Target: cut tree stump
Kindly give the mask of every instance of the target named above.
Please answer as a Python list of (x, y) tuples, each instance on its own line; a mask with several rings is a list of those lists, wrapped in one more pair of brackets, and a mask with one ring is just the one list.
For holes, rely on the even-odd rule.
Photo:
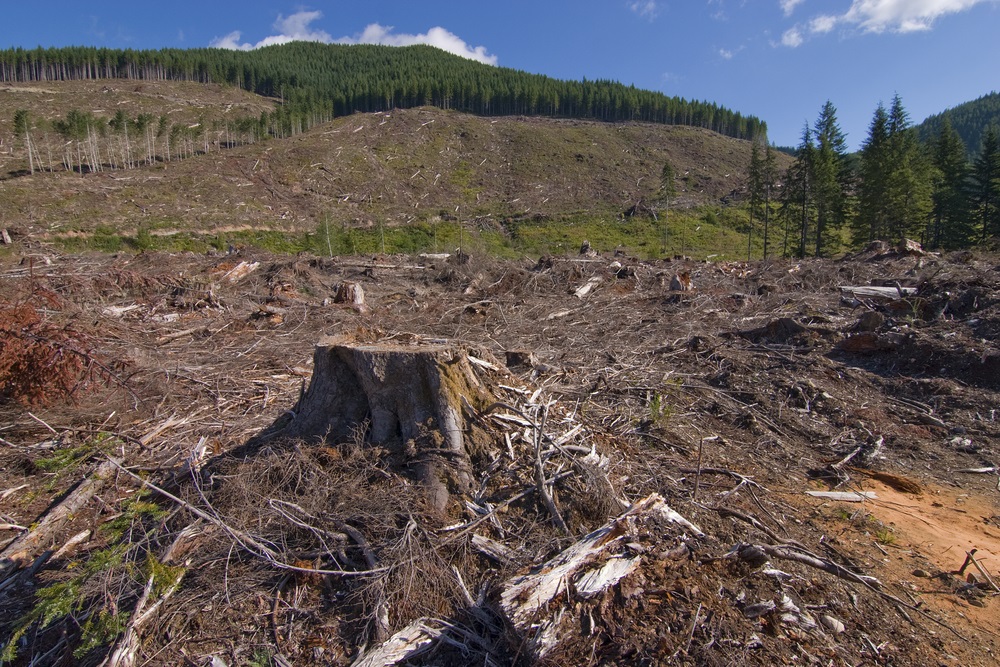
[(432, 505), (443, 511), (452, 492), (465, 493), (476, 487), (472, 459), (478, 451), (475, 438), (463, 415), (463, 403), (480, 408), (494, 401), (476, 375), (464, 350), (446, 345), (406, 346), (391, 344), (345, 344), (335, 339), (325, 339), (318, 344), (314, 354), (314, 371), (309, 387), (293, 411), (293, 418), (276, 436), (336, 442), (357, 441), (363, 435), (366, 442), (386, 447), (394, 455), (401, 456), (416, 478), (427, 489)]

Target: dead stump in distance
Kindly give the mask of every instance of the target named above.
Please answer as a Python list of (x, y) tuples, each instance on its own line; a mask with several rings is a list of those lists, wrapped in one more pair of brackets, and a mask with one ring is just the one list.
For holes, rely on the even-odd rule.
[(345, 344), (336, 340), (323, 340), (317, 345), (314, 355), (314, 371), (309, 387), (294, 410), (295, 418), (277, 435), (297, 438), (341, 442), (357, 438), (361, 427), (367, 422), (366, 441), (386, 448), (401, 459), (427, 491), (432, 505), (443, 511), (452, 492), (465, 493), (472, 491), (477, 483), (472, 462), (478, 445), (463, 414), (463, 398), (471, 405), (481, 408), (493, 401), (473, 370), (464, 350), (448, 346), (408, 346), (389, 344)]

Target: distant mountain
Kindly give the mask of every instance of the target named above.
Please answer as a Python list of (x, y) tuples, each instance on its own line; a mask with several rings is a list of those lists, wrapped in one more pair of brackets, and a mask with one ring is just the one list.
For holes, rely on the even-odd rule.
[(604, 80), (565, 81), (512, 69), (484, 65), (428, 46), (394, 47), (367, 45), (335, 45), (297, 42), (247, 51), (216, 49), (119, 50), (89, 47), (14, 49), (0, 50), (0, 82), (13, 82), (109, 79), (197, 81), (203, 83), (227, 83), (264, 96), (280, 98), (288, 135), (336, 117), (355, 113), (430, 106), (490, 116), (526, 115), (621, 122), (636, 121), (700, 127), (736, 138), (750, 139), (767, 129), (757, 117), (743, 115), (710, 102), (691, 101)]
[(949, 118), (952, 125), (964, 142), (970, 156), (976, 156), (981, 149), (982, 137), (986, 129), (991, 125), (1000, 126), (1000, 93), (992, 92), (975, 100), (962, 104), (938, 114), (930, 116), (916, 127), (918, 135), (923, 141), (931, 140), (938, 135), (945, 116)]

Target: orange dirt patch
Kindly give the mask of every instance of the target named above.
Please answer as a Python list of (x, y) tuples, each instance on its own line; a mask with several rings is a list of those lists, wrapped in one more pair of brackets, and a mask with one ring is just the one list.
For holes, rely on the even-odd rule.
[[(925, 485), (921, 495), (903, 493), (871, 479), (865, 485), (866, 490), (875, 491), (879, 498), (867, 504), (867, 510), (891, 529), (897, 541), (888, 547), (889, 555), (887, 566), (890, 570), (900, 569), (890, 580), (910, 582), (913, 591), (930, 606), (949, 616), (954, 627), (962, 633), (964, 623), (1000, 639), (997, 632), (998, 598), (985, 598), (985, 607), (974, 606), (960, 596), (944, 592), (939, 577), (923, 578), (913, 576), (914, 569), (923, 558), (931, 565), (930, 574), (954, 572), (961, 567), (969, 551), (976, 549), (975, 557), (996, 582), (1000, 584), (1000, 492), (992, 498), (962, 489)], [(976, 573), (975, 567), (970, 564), (965, 573)]]
[(992, 500), (961, 490), (925, 485), (925, 493), (918, 496), (897, 491), (879, 482), (872, 480), (865, 485), (867, 489), (875, 491), (878, 498), (869, 504), (870, 511), (884, 523), (891, 527), (898, 540), (897, 545), (905, 543), (918, 551), (943, 571), (957, 570), (961, 566), (967, 551), (977, 549), (976, 557), (996, 580), (1000, 559), (1000, 493)]

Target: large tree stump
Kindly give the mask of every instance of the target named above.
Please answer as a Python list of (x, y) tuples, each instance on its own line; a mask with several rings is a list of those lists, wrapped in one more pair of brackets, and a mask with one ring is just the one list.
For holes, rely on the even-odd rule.
[(451, 492), (470, 492), (476, 483), (470, 454), (475, 455), (475, 445), (463, 416), (463, 396), (469, 405), (481, 408), (493, 401), (473, 370), (465, 352), (449, 346), (407, 346), (384, 344), (343, 344), (333, 338), (318, 343), (314, 356), (314, 371), (309, 387), (294, 410), (294, 418), (278, 435), (297, 438), (342, 442), (356, 439), (363, 433), (367, 442), (380, 445), (402, 458), (405, 464), (428, 490), (431, 503), (443, 511)]

